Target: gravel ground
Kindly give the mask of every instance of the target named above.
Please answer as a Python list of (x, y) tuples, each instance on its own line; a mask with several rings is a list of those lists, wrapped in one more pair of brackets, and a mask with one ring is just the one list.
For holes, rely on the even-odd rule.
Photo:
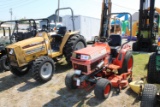
[(23, 77), (17, 77), (11, 74), (11, 72), (6, 72), (0, 73), (0, 107), (74, 107), (125, 107), (139, 107), (140, 102), (138, 99), (138, 97), (131, 89), (127, 88), (121, 91), (119, 95), (115, 93), (115, 89), (114, 88), (107, 100), (101, 101), (96, 98), (95, 97), (94, 93), (94, 89), (91, 90), (83, 89), (70, 90), (66, 89), (64, 82), (65, 77), (67, 73), (71, 71), (71, 70), (67, 65), (63, 65), (63, 62), (61, 66), (61, 64), (57, 64), (57, 68), (56, 73), (52, 79), (52, 80), (44, 84), (41, 84), (37, 82), (30, 77), (32, 77), (31, 73), (30, 73)]

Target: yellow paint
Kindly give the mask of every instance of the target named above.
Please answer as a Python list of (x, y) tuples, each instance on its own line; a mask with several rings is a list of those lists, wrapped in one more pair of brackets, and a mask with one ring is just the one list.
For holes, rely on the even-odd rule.
[(60, 53), (63, 53), (63, 49), (66, 43), (70, 36), (75, 35), (73, 34), (78, 34), (79, 32), (80, 31), (75, 31), (73, 32), (66, 32), (66, 33), (63, 38), (62, 41), (61, 45), (60, 46)]
[(63, 54), (59, 52), (53, 52), (52, 55), (53, 58), (57, 57)]
[(136, 93), (139, 94), (141, 93), (141, 89), (140, 86), (142, 86), (142, 90), (144, 86), (144, 82), (141, 80), (138, 81), (134, 81), (129, 83), (130, 88)]

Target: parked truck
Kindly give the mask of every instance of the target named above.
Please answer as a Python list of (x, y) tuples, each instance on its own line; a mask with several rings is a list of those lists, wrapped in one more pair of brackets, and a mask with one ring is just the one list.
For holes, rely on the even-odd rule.
[[(74, 16), (75, 28), (75, 30), (80, 32), (81, 35), (83, 35), (87, 42), (94, 41), (96, 41), (94, 40), (98, 37), (100, 28), (100, 19), (86, 16), (79, 15), (75, 15), (77, 16)], [(71, 23), (72, 20), (70, 19), (73, 18), (69, 15), (65, 15), (67, 16), (62, 17), (62, 21), (63, 25), (67, 27), (67, 30), (69, 30), (73, 31), (73, 27)]]

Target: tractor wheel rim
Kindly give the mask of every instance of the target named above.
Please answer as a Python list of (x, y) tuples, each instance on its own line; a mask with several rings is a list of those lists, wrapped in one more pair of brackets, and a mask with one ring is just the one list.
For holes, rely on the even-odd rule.
[(40, 72), (42, 77), (46, 79), (47, 78), (51, 76), (52, 72), (52, 67), (51, 63), (47, 62), (43, 64), (41, 68), (41, 71)]
[(78, 50), (84, 48), (85, 47), (84, 43), (80, 41), (81, 42), (79, 42), (75, 45), (75, 49), (73, 50)]
[(22, 72), (26, 72), (28, 70), (28, 66), (22, 68), (18, 68), (18, 71)]
[(108, 84), (105, 89), (104, 91), (104, 95), (107, 96), (110, 92), (111, 88), (109, 84)]
[(133, 58), (131, 57), (128, 62), (128, 71), (131, 71), (133, 66)]
[(21, 70), (23, 72), (24, 72), (29, 68), (27, 67), (26, 67)]

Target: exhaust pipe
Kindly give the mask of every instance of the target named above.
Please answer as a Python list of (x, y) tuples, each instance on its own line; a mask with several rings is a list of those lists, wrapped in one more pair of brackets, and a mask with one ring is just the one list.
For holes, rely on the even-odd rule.
[(103, 67), (104, 63), (104, 61), (102, 61), (97, 65), (96, 69), (99, 69)]

